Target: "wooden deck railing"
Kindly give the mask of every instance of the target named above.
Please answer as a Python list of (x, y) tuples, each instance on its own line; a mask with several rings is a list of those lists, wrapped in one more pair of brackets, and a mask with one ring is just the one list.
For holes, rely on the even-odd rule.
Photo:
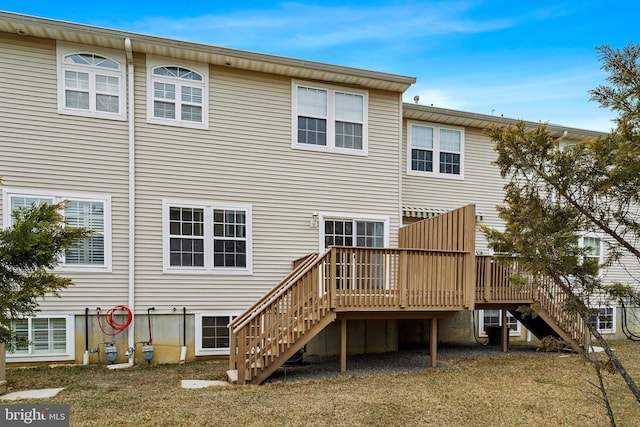
[(475, 208), (471, 205), (403, 228), (399, 232), (400, 249), (351, 247), (333, 247), (323, 254), (304, 257), (295, 261), (293, 271), (281, 282), (230, 324), (230, 370), (237, 370), (238, 382), (263, 380), (314, 335), (336, 318), (337, 312), (354, 311), (451, 311), (473, 308), (475, 224)]
[(481, 256), (476, 256), (476, 280), (475, 297), (477, 302), (492, 303), (532, 303), (534, 299), (533, 283), (528, 282), (516, 286), (512, 282), (512, 276), (518, 271), (517, 258), (486, 256)]
[[(516, 303), (529, 304), (534, 303), (566, 333), (568, 338), (578, 343), (583, 349), (587, 348), (590, 335), (585, 323), (579, 315), (565, 308), (568, 297), (567, 293), (549, 277), (527, 273), (519, 266), (517, 257), (476, 256), (476, 301), (486, 303)], [(513, 277), (517, 273), (519, 283), (514, 284)]]
[(335, 312), (356, 311), (449, 311), (465, 309), (468, 298), (464, 278), (468, 275), (466, 261), (469, 255), (466, 251), (414, 249), (400, 249), (348, 247), (334, 247), (322, 254), (308, 257), (300, 261), (297, 266), (285, 279), (229, 325), (231, 334), (230, 369), (237, 370), (238, 382), (260, 378), (274, 366), (283, 363), (283, 358), (291, 356), (302, 340), (308, 341), (310, 332), (317, 333), (316, 328), (326, 325), (329, 312), (335, 317)]
[(418, 311), (461, 310), (465, 308), (468, 297), (465, 286), (466, 262), (469, 253), (465, 251), (419, 249), (402, 249), (346, 247), (335, 247), (332, 252), (329, 264), (324, 267), (326, 290), (331, 296), (332, 307), (339, 311), (390, 311), (407, 310)]
[[(441, 256), (437, 258), (429, 258), (418, 261), (419, 257), (412, 257), (418, 264), (408, 266), (407, 274), (431, 278), (430, 285), (436, 288), (436, 295), (440, 304), (447, 305), (457, 305), (461, 303), (467, 309), (473, 309), (475, 300), (473, 292), (475, 283), (475, 234), (476, 230), (475, 205), (469, 205), (441, 215), (403, 227), (399, 231), (399, 247), (438, 251), (443, 254), (447, 251), (459, 253), (454, 262), (453, 257)], [(420, 290), (412, 293), (414, 304), (433, 303), (433, 291), (429, 291), (425, 294)], [(428, 276), (432, 271), (440, 271), (440, 276)], [(457, 284), (452, 294), (452, 282), (457, 280)], [(460, 301), (458, 297), (465, 295), (466, 300)], [(416, 283), (414, 278), (410, 283)]]

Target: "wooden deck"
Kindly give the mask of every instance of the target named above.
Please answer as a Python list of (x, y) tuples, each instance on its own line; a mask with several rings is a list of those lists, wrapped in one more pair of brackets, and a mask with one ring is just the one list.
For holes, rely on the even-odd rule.
[(292, 272), (275, 287), (230, 324), (231, 350), (229, 362), (230, 370), (236, 371), (239, 383), (263, 381), (326, 326), (337, 320), (341, 321), (342, 369), (346, 369), (346, 320), (356, 318), (431, 318), (431, 365), (436, 365), (437, 319), (451, 317), (460, 311), (481, 308), (497, 308), (513, 310), (522, 305), (536, 306), (562, 337), (577, 346), (584, 345), (585, 329), (577, 320), (564, 314), (559, 305), (562, 301), (557, 290), (552, 288), (550, 283), (531, 277), (524, 285), (514, 286), (509, 278), (518, 270), (517, 260), (512, 258), (501, 259), (475, 255), (475, 208), (469, 206), (402, 228), (399, 234), (400, 248), (333, 247), (321, 254), (312, 254), (297, 261)]

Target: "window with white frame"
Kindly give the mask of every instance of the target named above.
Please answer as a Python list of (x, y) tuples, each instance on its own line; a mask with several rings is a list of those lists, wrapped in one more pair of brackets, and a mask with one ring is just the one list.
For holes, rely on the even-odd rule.
[(15, 334), (25, 339), (27, 343), (17, 343), (16, 351), (12, 353), (7, 352), (7, 360), (11, 362), (42, 360), (71, 360), (75, 359), (74, 336), (74, 315), (50, 315), (38, 314), (37, 316), (11, 320), (11, 326)]
[(615, 307), (610, 307), (607, 306), (603, 307), (599, 307), (594, 310), (595, 311), (591, 316), (591, 324), (601, 333), (615, 333), (616, 329), (616, 312)]
[(163, 208), (165, 235), (165, 247), (164, 266), (165, 272), (218, 272), (251, 274), (252, 265), (252, 211), (250, 205), (242, 205), (173, 200), (165, 200)]
[(579, 239), (579, 247), (587, 249), (584, 256), (586, 259), (590, 259), (598, 263), (598, 265), (602, 265), (604, 259), (603, 240), (595, 234), (591, 233), (584, 236)]
[(92, 270), (111, 271), (111, 219), (110, 215), (111, 201), (109, 196), (80, 194), (62, 194), (29, 190), (19, 190), (3, 189), (4, 227), (10, 227), (14, 221), (13, 212), (18, 209), (31, 207), (35, 204), (43, 203), (56, 204), (65, 201), (65, 207), (62, 213), (69, 226), (86, 228), (92, 232), (90, 237), (81, 241), (75, 246), (67, 250), (61, 258), (60, 269), (78, 271)]
[(236, 314), (220, 313), (197, 313), (195, 318), (196, 330), (196, 356), (211, 355), (224, 355), (229, 354), (230, 346), (230, 332), (228, 326), (231, 321), (236, 317)]
[(379, 217), (361, 218), (356, 219), (337, 216), (333, 218), (331, 214), (322, 217), (321, 238), (324, 246), (320, 250), (335, 246), (388, 247), (388, 218)]
[(368, 147), (367, 138), (367, 110), (368, 96), (367, 91), (349, 90), (321, 85), (294, 82), (292, 90), (293, 96), (293, 134), (292, 147), (298, 148), (363, 155), (367, 154)]
[(125, 58), (121, 52), (78, 45), (59, 42), (57, 48), (59, 81), (58, 94), (58, 109), (60, 113), (79, 115), (122, 120), (126, 119), (125, 110)]
[(411, 175), (417, 175), (456, 178), (463, 178), (463, 170), (464, 130), (460, 128), (439, 126), (409, 122), (407, 126), (407, 173)]
[(152, 123), (187, 127), (208, 128), (208, 65), (148, 56), (147, 60), (148, 72), (148, 121)]
[[(479, 330), (481, 335), (487, 335), (487, 327), (498, 327), (502, 325), (502, 319), (501, 310), (479, 310)], [(519, 336), (521, 333), (521, 325), (513, 315), (509, 312), (507, 312), (507, 325), (509, 329), (509, 334), (512, 336)]]

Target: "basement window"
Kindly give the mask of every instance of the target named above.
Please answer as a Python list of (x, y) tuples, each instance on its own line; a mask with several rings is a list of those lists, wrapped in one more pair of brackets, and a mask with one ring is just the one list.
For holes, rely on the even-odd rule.
[(591, 323), (600, 333), (611, 334), (615, 333), (616, 331), (615, 325), (616, 313), (615, 307), (599, 307), (595, 309), (596, 312), (591, 315)]
[[(480, 335), (483, 336), (487, 336), (487, 327), (496, 326), (502, 326), (502, 321), (501, 310), (479, 310), (479, 319), (478, 319)], [(507, 312), (507, 325), (509, 328), (509, 336), (521, 336), (521, 325), (513, 315), (509, 312)]]
[(6, 357), (8, 362), (60, 361), (67, 360), (74, 360), (75, 356), (74, 337), (74, 316), (46, 315), (40, 314), (36, 316), (19, 319), (15, 319), (11, 321), (12, 330), (19, 336), (26, 338), (30, 343), (18, 346), (15, 352), (11, 353), (7, 352)]
[(228, 355), (230, 350), (230, 335), (228, 325), (238, 315), (232, 314), (210, 313), (198, 313), (195, 320), (196, 326), (196, 356), (215, 355)]

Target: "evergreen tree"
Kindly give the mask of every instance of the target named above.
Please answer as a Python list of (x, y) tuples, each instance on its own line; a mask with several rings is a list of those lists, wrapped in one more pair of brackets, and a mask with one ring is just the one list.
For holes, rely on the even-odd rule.
[[(640, 390), (590, 320), (592, 315), (592, 298), (627, 299), (640, 302), (637, 277), (627, 283), (603, 284), (600, 269), (619, 264), (635, 268), (640, 265), (640, 108), (640, 47), (630, 44), (620, 51), (604, 45), (598, 48), (603, 67), (608, 73), (607, 84), (591, 91), (592, 99), (616, 112), (615, 129), (604, 137), (565, 146), (559, 137), (553, 137), (544, 124), (531, 131), (522, 123), (505, 127), (494, 126), (485, 131), (495, 143), (498, 156), (496, 163), (505, 179), (505, 204), (497, 209), (505, 224), (505, 231), (484, 230), (496, 251), (518, 254), (520, 267), (529, 273), (550, 277), (569, 297), (564, 309), (581, 316), (608, 358), (604, 362), (586, 354), (599, 376), (602, 369), (617, 371), (623, 377), (634, 396), (640, 403)], [(589, 248), (580, 246), (578, 241), (588, 233), (598, 233), (606, 243), (607, 256), (602, 265), (589, 256)], [(603, 401), (608, 402), (602, 385)]]
[(25, 338), (17, 336), (11, 328), (12, 319), (17, 319), (32, 315), (38, 310), (38, 301), (49, 294), (57, 296), (59, 291), (71, 285), (72, 281), (68, 278), (60, 277), (52, 271), (59, 263), (61, 255), (80, 240), (90, 236), (87, 230), (66, 226), (63, 215), (64, 203), (58, 204), (40, 204), (27, 208), (20, 208), (13, 213), (13, 225), (0, 231), (0, 344), (5, 344), (10, 351), (17, 345), (25, 343)]

